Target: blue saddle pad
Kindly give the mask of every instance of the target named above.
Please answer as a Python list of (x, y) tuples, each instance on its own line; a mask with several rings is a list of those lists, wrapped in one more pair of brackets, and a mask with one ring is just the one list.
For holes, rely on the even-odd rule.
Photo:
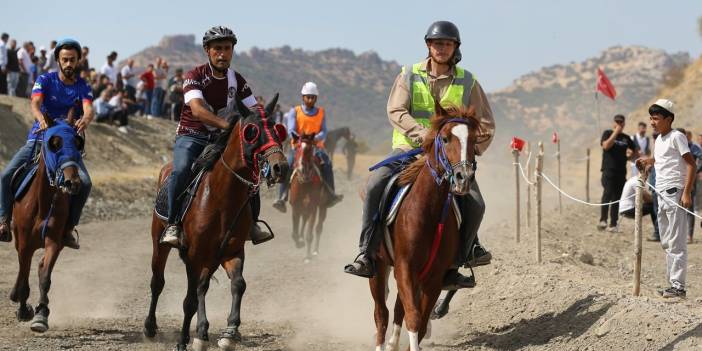
[(32, 163), (23, 165), (15, 172), (12, 178), (11, 186), (15, 201), (20, 200), (25, 193), (28, 189), (38, 169), (38, 163)]

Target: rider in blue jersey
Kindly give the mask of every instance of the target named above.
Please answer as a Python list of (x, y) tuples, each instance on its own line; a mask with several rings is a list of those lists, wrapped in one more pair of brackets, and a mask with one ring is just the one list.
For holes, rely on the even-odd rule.
[[(7, 165), (0, 176), (0, 241), (11, 242), (10, 223), (14, 198), (11, 187), (11, 180), (17, 169), (30, 160), (40, 134), (54, 121), (67, 119), (70, 109), (78, 110), (82, 106), (83, 116), (76, 116), (75, 127), (79, 134), (83, 132), (94, 118), (92, 103), (93, 98), (91, 89), (85, 81), (79, 77), (76, 69), (82, 53), (80, 44), (72, 39), (64, 39), (58, 42), (53, 54), (59, 66), (59, 71), (43, 74), (36, 81), (32, 91), (31, 104), (31, 111), (36, 120), (33, 125), (26, 142)], [(79, 174), (82, 185), (80, 192), (72, 198), (69, 214), (71, 226), (69, 233), (64, 239), (64, 245), (75, 249), (79, 248), (78, 242), (72, 234), (73, 229), (78, 223), (82, 209), (88, 198), (91, 188), (91, 181), (84, 164), (80, 161)]]

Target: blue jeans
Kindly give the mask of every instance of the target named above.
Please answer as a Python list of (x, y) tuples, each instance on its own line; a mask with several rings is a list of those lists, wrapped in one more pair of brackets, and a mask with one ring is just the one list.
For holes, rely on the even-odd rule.
[[(322, 179), (331, 189), (333, 192), (335, 188), (332, 163), (330, 158), (323, 148), (315, 148), (315, 156), (321, 159), (322, 163), (320, 171)], [(290, 182), (290, 178), (280, 184), (279, 189), (279, 195), (278, 200), (287, 201)], [(289, 165), (293, 168), (295, 153), (295, 149), (291, 148), (288, 152), (287, 159)]]
[[(36, 140), (28, 140), (26, 144), (21, 147), (4, 169), (0, 176), (0, 217), (4, 216), (11, 219), (14, 198), (14, 194), (12, 193), (11, 184), (12, 177), (18, 168), (29, 161), (32, 157), (32, 153)], [(81, 190), (71, 198), (71, 205), (69, 219), (74, 226), (78, 224), (84, 206), (89, 196), (92, 187), (92, 183), (84, 163), (80, 160), (79, 165), (79, 175), (82, 185)]]
[(202, 152), (208, 143), (205, 139), (184, 135), (178, 135), (176, 139), (173, 151), (173, 168), (168, 186), (168, 202), (169, 206), (168, 213), (168, 224), (176, 224), (182, 203), (182, 194), (193, 175), (191, 169), (192, 164)]
[(144, 102), (143, 113), (146, 115), (151, 115), (151, 107), (153, 96), (153, 94), (154, 90), (144, 90), (144, 95), (145, 99)]
[(156, 87), (153, 91), (151, 102), (151, 115), (158, 117), (160, 117), (161, 116), (164, 91), (161, 87)]

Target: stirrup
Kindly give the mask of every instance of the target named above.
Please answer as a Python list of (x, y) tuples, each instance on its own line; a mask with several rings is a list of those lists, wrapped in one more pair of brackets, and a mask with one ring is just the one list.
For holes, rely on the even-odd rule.
[[(262, 220), (259, 219), (255, 220), (253, 225), (255, 226), (250, 230), (256, 230), (255, 228), (258, 224), (259, 223), (263, 223), (268, 230), (268, 232), (270, 235), (260, 240), (254, 240), (250, 232), (249, 236), (251, 240), (253, 245), (257, 245), (272, 240), (275, 236), (273, 231), (267, 222), (266, 222)], [(258, 231), (261, 232), (265, 232), (259, 228)]]
[[(366, 278), (370, 278), (374, 277), (376, 272), (375, 269), (375, 264), (373, 260), (363, 253), (359, 253), (351, 264), (347, 264), (344, 268), (344, 272), (350, 274)], [(356, 264), (358, 264), (362, 267), (367, 267), (366, 272), (362, 272), (356, 268)], [(365, 255), (367, 263), (366, 264), (360, 263), (359, 258)]]

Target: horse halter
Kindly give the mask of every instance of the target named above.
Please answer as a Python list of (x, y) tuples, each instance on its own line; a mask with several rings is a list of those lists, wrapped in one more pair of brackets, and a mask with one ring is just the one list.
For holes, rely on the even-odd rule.
[[(448, 180), (450, 184), (454, 183), (455, 178), (454, 175), (458, 169), (470, 167), (474, 173), (477, 169), (477, 162), (475, 161), (461, 160), (453, 164), (450, 163), (446, 154), (445, 145), (443, 142), (439, 132), (437, 132), (434, 141), (434, 155), (438, 165), (444, 170), (443, 174), (439, 174), (439, 167), (435, 168), (430, 164), (428, 156), (425, 161), (425, 162), (431, 173), (434, 180), (439, 187), (442, 184), (444, 180)], [(457, 123), (469, 126), (468, 120), (455, 118), (444, 121), (439, 129), (440, 132), (447, 123)]]

